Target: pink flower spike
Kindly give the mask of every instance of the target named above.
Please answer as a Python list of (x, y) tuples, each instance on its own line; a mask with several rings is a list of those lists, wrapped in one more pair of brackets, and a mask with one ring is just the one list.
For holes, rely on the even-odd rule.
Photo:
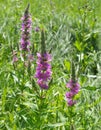
[(73, 100), (73, 98), (77, 93), (78, 95), (79, 89), (80, 91), (80, 86), (78, 82), (74, 82), (73, 80), (70, 80), (67, 84), (66, 86), (69, 88), (69, 93), (68, 91), (65, 95), (67, 102), (69, 106), (72, 106), (77, 103), (75, 102), (77, 101)]
[(37, 65), (36, 69), (35, 78), (39, 79), (37, 81), (37, 82), (39, 86), (43, 89), (47, 89), (48, 87), (49, 79), (50, 81), (52, 73), (51, 70), (51, 65), (49, 64), (50, 54), (47, 53), (43, 54), (37, 53), (37, 58), (38, 56), (37, 63), (36, 61)]
[(30, 7), (28, 7), (24, 14), (25, 15), (21, 18), (22, 22), (22, 26), (21, 30), (22, 32), (21, 37), (20, 46), (21, 50), (28, 51), (30, 51), (30, 38), (31, 24), (32, 22), (31, 17), (28, 11), (28, 8)]

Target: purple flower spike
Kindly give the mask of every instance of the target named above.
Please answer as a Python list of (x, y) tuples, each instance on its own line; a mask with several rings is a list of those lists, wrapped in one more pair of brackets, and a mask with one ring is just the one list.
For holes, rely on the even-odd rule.
[(51, 57), (50, 54), (47, 53), (43, 54), (37, 53), (37, 57), (38, 57), (36, 70), (35, 77), (36, 78), (38, 79), (37, 82), (39, 86), (43, 89), (48, 89), (48, 85), (49, 81), (51, 78), (52, 73), (51, 70), (51, 65), (48, 63), (51, 61)]
[(29, 49), (30, 43), (30, 39), (29, 41), (30, 37), (29, 35), (30, 35), (31, 28), (31, 24), (32, 22), (31, 17), (28, 11), (29, 7), (29, 4), (25, 11), (24, 15), (21, 19), (22, 21), (22, 29), (21, 27), (22, 32), (21, 41), (20, 40), (21, 46), (21, 50), (28, 51), (30, 51), (30, 47)]
[(77, 93), (78, 95), (79, 89), (80, 91), (80, 87), (79, 83), (72, 80), (70, 80), (67, 84), (66, 86), (71, 90), (65, 94), (66, 99), (69, 106), (72, 106), (77, 103), (75, 102), (77, 101), (73, 100), (73, 98)]

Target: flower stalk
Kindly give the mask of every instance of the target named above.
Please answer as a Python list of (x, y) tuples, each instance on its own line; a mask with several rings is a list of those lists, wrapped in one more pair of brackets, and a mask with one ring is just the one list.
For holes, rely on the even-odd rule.
[(51, 56), (47, 51), (46, 53), (45, 41), (44, 30), (42, 30), (41, 33), (41, 53), (37, 53), (37, 57), (38, 57), (37, 61), (37, 65), (36, 70), (35, 77), (38, 79), (37, 82), (41, 89), (48, 89), (49, 87), (49, 85), (48, 85), (51, 78), (51, 74), (52, 74), (51, 70), (51, 66), (49, 62), (51, 61)]
[(21, 50), (26, 51), (30, 51), (30, 47), (29, 49), (30, 43), (30, 38), (31, 24), (32, 22), (31, 17), (29, 13), (29, 3), (26, 9), (23, 17), (21, 18), (22, 22), (22, 26), (21, 30), (22, 32), (21, 39), (20, 44), (21, 42)]
[(66, 95), (67, 104), (70, 106), (74, 106), (77, 102), (78, 101), (74, 100), (75, 95), (78, 94), (79, 90), (80, 90), (80, 86), (78, 82), (76, 80), (75, 71), (75, 67), (73, 62), (73, 60), (71, 64), (72, 66), (72, 71), (71, 80), (67, 83), (66, 87), (67, 86), (68, 89), (69, 87), (69, 92), (66, 92), (65, 97)]

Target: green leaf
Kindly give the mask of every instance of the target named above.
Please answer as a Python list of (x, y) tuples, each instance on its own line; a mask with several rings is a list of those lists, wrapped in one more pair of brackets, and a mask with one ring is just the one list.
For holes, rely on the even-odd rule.
[(28, 107), (28, 108), (37, 109), (38, 109), (38, 106), (35, 104), (29, 102), (26, 102), (22, 104)]
[(80, 52), (82, 50), (81, 43), (80, 44), (77, 40), (74, 45), (75, 45), (75, 46)]
[(49, 127), (54, 127), (52, 128), (64, 126), (65, 124), (65, 122), (61, 123), (51, 124), (46, 125)]
[(65, 60), (64, 63), (65, 66), (68, 71), (70, 71), (71, 64), (70, 61)]
[(93, 90), (96, 91), (94, 90), (100, 89), (100, 87), (98, 88), (95, 86), (88, 86), (86, 87), (81, 88), (84, 89), (89, 90)]
[(7, 91), (7, 87), (4, 87), (3, 93), (2, 96), (2, 111), (4, 111), (5, 107), (6, 99)]

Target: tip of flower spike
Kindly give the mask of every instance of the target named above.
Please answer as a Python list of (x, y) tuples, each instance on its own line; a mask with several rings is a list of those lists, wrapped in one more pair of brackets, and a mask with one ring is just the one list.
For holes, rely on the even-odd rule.
[(29, 9), (30, 4), (28, 2), (28, 4), (25, 10), (25, 13), (27, 13)]
[(41, 31), (41, 54), (47, 53), (46, 52), (45, 39), (45, 32), (43, 28)]

